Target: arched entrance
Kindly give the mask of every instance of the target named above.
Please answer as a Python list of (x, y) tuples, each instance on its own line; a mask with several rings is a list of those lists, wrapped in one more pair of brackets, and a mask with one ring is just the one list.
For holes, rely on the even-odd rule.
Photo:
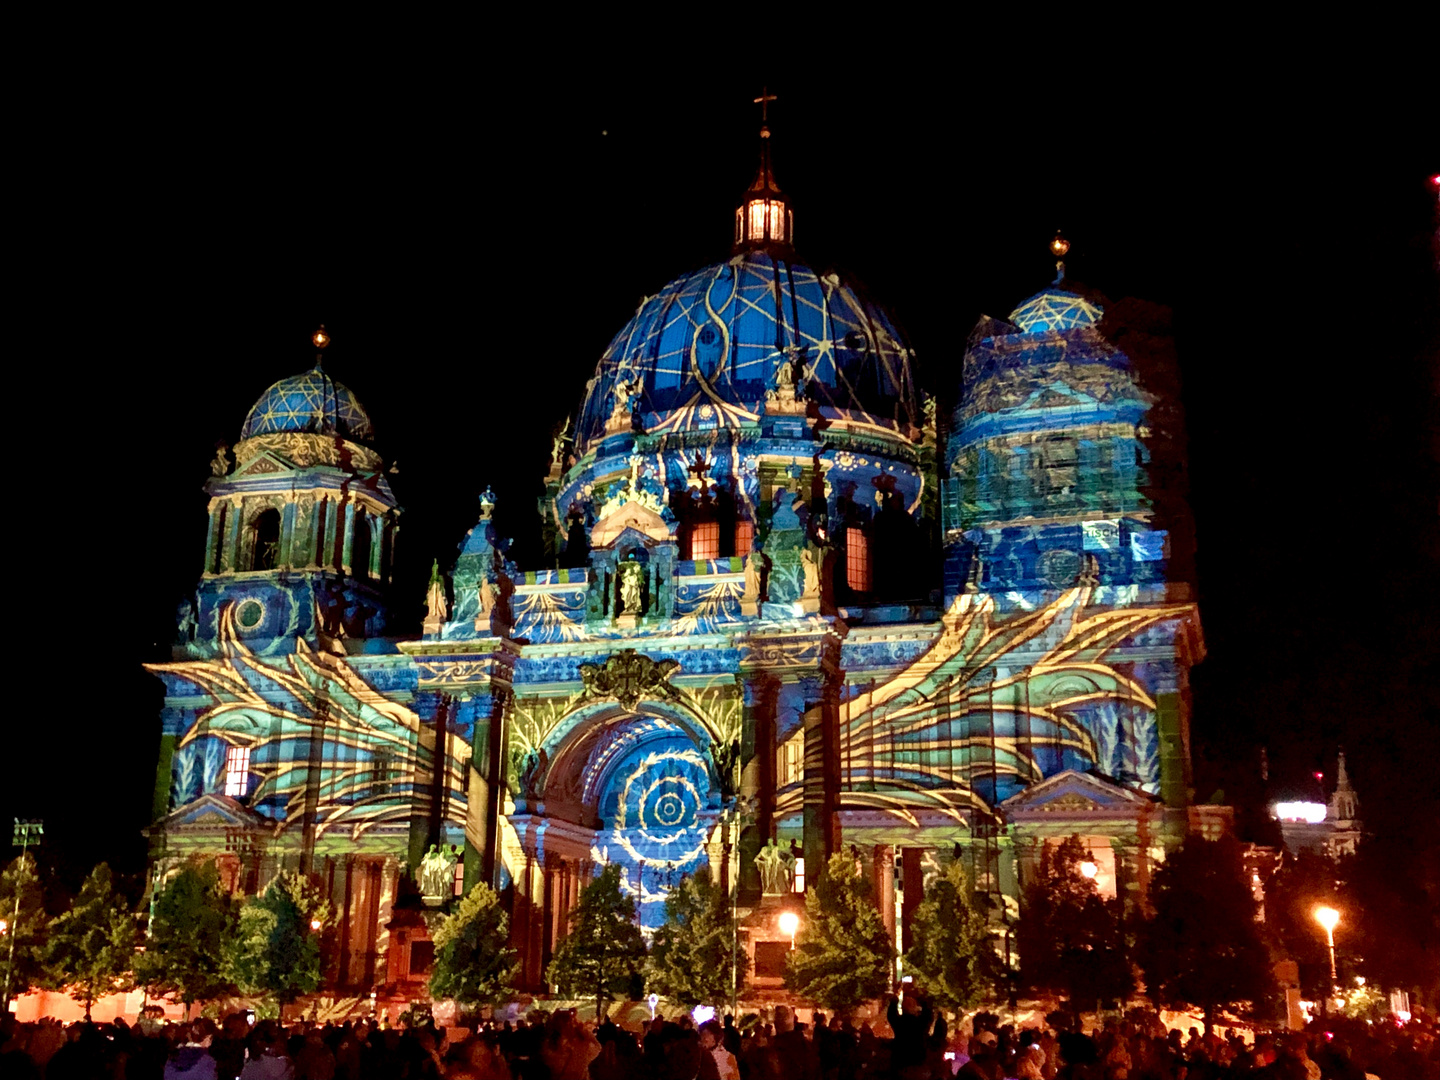
[(665, 897), (681, 879), (707, 863), (709, 842), (719, 816), (720, 796), (713, 776), (708, 736), (668, 703), (639, 701), (632, 709), (611, 703), (589, 712), (561, 734), (542, 783), (545, 817), (557, 817), (595, 830), (589, 858), (594, 865), (618, 864), (624, 888), (640, 905), (642, 925), (650, 929), (662, 923)]

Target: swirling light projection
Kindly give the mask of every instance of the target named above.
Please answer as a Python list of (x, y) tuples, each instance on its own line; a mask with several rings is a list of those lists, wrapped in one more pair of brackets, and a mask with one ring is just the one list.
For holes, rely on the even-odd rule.
[(683, 733), (671, 730), (631, 746), (610, 771), (599, 806), (607, 826), (591, 853), (598, 863), (618, 863), (622, 869), (622, 888), (640, 903), (642, 925), (649, 930), (663, 921), (663, 905), (670, 888), (701, 865), (716, 812), (709, 807), (711, 782), (706, 758)]

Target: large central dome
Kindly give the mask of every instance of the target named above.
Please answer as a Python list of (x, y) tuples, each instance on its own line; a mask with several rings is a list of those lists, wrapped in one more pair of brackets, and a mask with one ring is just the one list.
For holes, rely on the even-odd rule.
[(619, 381), (628, 383), (644, 428), (653, 433), (709, 427), (733, 427), (755, 421), (782, 364), (788, 361), (806, 396), (825, 414), (889, 426), (918, 422), (910, 349), (887, 312), (867, 299), (854, 283), (764, 250), (749, 250), (673, 281), (657, 295), (646, 299), (605, 351), (583, 398), (577, 432), (582, 443), (603, 436)]

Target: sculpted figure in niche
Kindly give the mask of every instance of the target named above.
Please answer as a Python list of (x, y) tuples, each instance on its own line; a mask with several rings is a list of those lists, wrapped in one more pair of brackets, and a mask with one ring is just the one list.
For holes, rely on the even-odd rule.
[(773, 838), (756, 856), (754, 862), (761, 875), (763, 895), (783, 895), (791, 890), (791, 873), (795, 858), (788, 849), (781, 848)]
[(820, 593), (819, 586), (819, 567), (817, 553), (808, 546), (802, 550), (803, 580), (803, 596), (807, 598), (818, 597)]
[(222, 477), (227, 475), (230, 469), (230, 463), (226, 445), (222, 445), (217, 448), (216, 455), (211, 464), (212, 472), (213, 476)]
[(418, 875), (422, 896), (428, 899), (448, 898), (454, 891), (454, 868), (458, 860), (451, 849), (432, 845), (422, 860)]
[(644, 576), (644, 568), (639, 562), (627, 561), (620, 565), (620, 586), (622, 614), (642, 615), (642, 596)]

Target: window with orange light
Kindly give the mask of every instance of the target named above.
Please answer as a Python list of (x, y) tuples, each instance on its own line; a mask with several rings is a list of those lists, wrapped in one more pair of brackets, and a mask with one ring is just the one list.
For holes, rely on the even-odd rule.
[(846, 584), (852, 590), (859, 593), (868, 593), (872, 587), (872, 578), (870, 552), (868, 538), (860, 527), (851, 526), (846, 528)]
[(754, 523), (750, 521), (737, 521), (735, 525), (734, 540), (734, 555), (747, 558), (752, 552), (754, 533)]
[(689, 529), (689, 558), (693, 560), (707, 560), (719, 558), (720, 526), (718, 521), (694, 523)]
[(225, 795), (233, 797), (242, 797), (247, 794), (250, 763), (250, 749), (246, 747), (229, 747), (226, 754), (226, 770)]

